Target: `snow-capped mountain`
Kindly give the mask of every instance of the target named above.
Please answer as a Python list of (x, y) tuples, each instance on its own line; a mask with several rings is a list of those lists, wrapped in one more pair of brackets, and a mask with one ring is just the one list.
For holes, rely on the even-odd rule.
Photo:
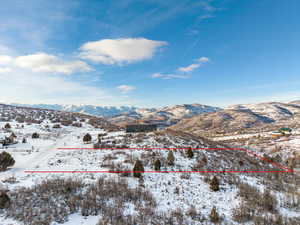
[(221, 110), (220, 108), (199, 104), (184, 104), (180, 105), (170, 106), (159, 108), (151, 108), (149, 109), (145, 108), (141, 109), (137, 109), (133, 112), (123, 114), (109, 119), (109, 121), (116, 123), (120, 125), (132, 122), (132, 121), (149, 122), (158, 124), (162, 126), (168, 126), (172, 125), (176, 123), (180, 120), (184, 118), (189, 118), (193, 116), (202, 114), (210, 112), (215, 112)]
[(58, 110), (70, 112), (77, 112), (96, 116), (107, 117), (112, 122), (122, 125), (125, 123), (132, 122), (138, 120), (145, 122), (150, 121), (162, 124), (164, 126), (166, 126), (174, 124), (183, 118), (188, 118), (197, 115), (210, 112), (215, 112), (221, 110), (220, 108), (216, 107), (199, 104), (185, 104), (172, 106), (168, 106), (159, 108), (140, 108), (129, 106), (122, 106), (118, 107), (110, 106), (104, 106), (82, 105), (60, 105), (56, 104), (52, 105), (46, 104), (31, 105), (21, 104), (14, 104), (14, 105), (31, 107), (38, 108)]
[(300, 105), (297, 105), (296, 102), (292, 103), (271, 102), (270, 102), (266, 102), (268, 103), (250, 104), (242, 104), (230, 106), (225, 109), (242, 110), (250, 110), (250, 111), (259, 115), (267, 117), (276, 121), (277, 120), (285, 119), (291, 117), (295, 114), (300, 113)]
[(243, 130), (267, 128), (274, 129), (274, 126), (289, 126), (291, 127), (300, 126), (299, 120), (300, 116), (300, 105), (298, 100), (290, 103), (270, 102), (254, 104), (242, 104), (230, 106), (220, 111), (195, 116), (191, 118), (184, 119), (171, 128), (171, 129), (188, 131), (202, 136), (204, 135), (229, 133), (238, 132), (242, 132)]
[(84, 105), (69, 105), (49, 104), (19, 104), (13, 103), (12, 105), (28, 107), (57, 110), (71, 112), (77, 112), (96, 116), (109, 117), (115, 116), (118, 115), (136, 110), (136, 107), (124, 106), (117, 107), (115, 106), (104, 106)]

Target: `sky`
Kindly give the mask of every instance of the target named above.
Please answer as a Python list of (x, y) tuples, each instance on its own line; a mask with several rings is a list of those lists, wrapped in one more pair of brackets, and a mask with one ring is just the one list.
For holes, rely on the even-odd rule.
[(157, 107), (169, 105), (197, 103), (223, 107), (234, 104), (273, 101), (288, 101), (300, 99), (300, 69), (299, 65), (300, 53), (300, 1), (296, 0), (161, 0), (50, 0), (2, 0), (0, 10), (0, 103), (47, 104), (87, 104), (107, 106), (131, 105), (141, 107)]

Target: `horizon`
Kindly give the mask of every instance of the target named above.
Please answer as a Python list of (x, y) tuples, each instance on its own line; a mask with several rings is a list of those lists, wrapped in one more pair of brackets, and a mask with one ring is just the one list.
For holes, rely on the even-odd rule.
[(45, 1), (39, 4), (33, 0), (24, 1), (13, 0), (5, 2), (0, 12), (0, 102), (7, 104), (14, 102), (18, 104), (45, 104), (111, 106), (132, 106), (140, 108), (155, 108), (185, 104), (200, 104), (222, 108), (238, 104), (252, 104), (277, 101), (288, 102), (300, 99), (300, 83), (298, 61), (300, 57), (300, 47), (298, 43), (300, 33), (297, 29), (300, 19), (298, 12), (300, 2), (292, 0), (287, 4), (280, 1), (203, 0), (199, 1), (183, 0), (176, 4), (170, 0), (163, 1), (153, 0), (122, 0), (114, 2), (106, 1)]
[(230, 107), (238, 105), (254, 105), (258, 104), (277, 103), (283, 103), (288, 104), (295, 101), (300, 101), (299, 98), (294, 98), (293, 100), (283, 101), (275, 101), (277, 100), (267, 101), (248, 103), (241, 103), (231, 104), (223, 106), (214, 105), (198, 103), (194, 102), (195, 103), (187, 103), (168, 105), (164, 105), (156, 107), (141, 107), (133, 105), (107, 105), (87, 104), (57, 104), (37, 103), (32, 104), (20, 103), (16, 103), (10, 102), (12, 103), (6, 103), (0, 102), (0, 104), (15, 105), (19, 106), (18, 105), (26, 107), (29, 106), (39, 106), (43, 105), (48, 106), (55, 106), (53, 105), (62, 106), (74, 106), (79, 107), (83, 106), (102, 107), (114, 107), (118, 108), (125, 107), (129, 107), (141, 109), (163, 108), (168, 107), (176, 106), (189, 105), (197, 105), (195, 104), (213, 107), (216, 107), (222, 109), (230, 108)]

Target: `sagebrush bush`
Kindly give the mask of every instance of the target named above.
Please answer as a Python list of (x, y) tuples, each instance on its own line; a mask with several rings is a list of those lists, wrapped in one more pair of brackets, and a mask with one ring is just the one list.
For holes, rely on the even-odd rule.
[[(43, 181), (42, 183), (30, 188), (21, 188), (10, 193), (10, 205), (6, 211), (6, 215), (27, 225), (48, 225), (53, 222), (64, 223), (69, 215), (77, 212), (84, 216), (95, 215), (102, 215), (102, 218), (109, 218), (110, 224), (119, 224), (114, 221), (127, 221), (119, 218), (126, 218), (123, 214), (127, 203), (134, 204), (135, 210), (142, 214), (150, 220), (156, 206), (156, 203), (152, 195), (147, 191), (139, 187), (135, 188), (130, 188), (125, 180), (121, 178), (117, 179), (111, 178), (100, 178), (93, 184), (84, 184), (81, 180), (65, 179), (56, 179)], [(133, 222), (129, 217), (128, 221)]]
[(169, 150), (167, 158), (167, 161), (168, 165), (173, 166), (174, 164), (175, 158), (172, 150)]

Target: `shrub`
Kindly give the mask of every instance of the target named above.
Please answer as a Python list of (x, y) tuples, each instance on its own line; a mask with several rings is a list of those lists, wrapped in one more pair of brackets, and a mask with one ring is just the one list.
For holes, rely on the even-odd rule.
[(71, 120), (63, 120), (62, 122), (61, 120), (61, 125), (65, 126), (69, 126), (72, 125), (73, 121)]
[(255, 209), (248, 205), (246, 201), (242, 201), (238, 208), (234, 209), (232, 215), (234, 220), (240, 223), (244, 223), (252, 220), (255, 214)]
[(82, 123), (76, 122), (75, 121), (72, 125), (72, 126), (77, 127), (82, 127)]
[(217, 177), (215, 175), (212, 180), (210, 182), (210, 186), (211, 190), (215, 191), (219, 191), (220, 187), (219, 189), (219, 181)]
[(168, 153), (167, 160), (168, 165), (173, 166), (174, 164), (175, 158), (172, 150), (171, 149)]
[(52, 126), (54, 127), (52, 128), (56, 129), (61, 128), (60, 124), (56, 124)]
[(86, 143), (90, 143), (92, 139), (91, 135), (88, 133), (83, 137), (83, 142)]
[(212, 223), (218, 223), (220, 220), (218, 213), (215, 206), (214, 206), (211, 211), (210, 215), (210, 219)]
[(276, 198), (272, 195), (271, 194), (269, 190), (265, 190), (267, 191), (264, 191), (262, 199), (262, 207), (266, 210), (271, 212), (275, 212), (276, 210), (277, 202)]
[(35, 139), (39, 138), (39, 134), (35, 132), (35, 133), (32, 134), (32, 138)]
[(192, 218), (192, 219), (197, 218), (195, 217), (199, 214), (198, 213), (196, 209), (195, 206), (189, 206), (191, 207), (187, 210), (186, 214)]
[(154, 163), (154, 167), (155, 171), (160, 171), (161, 167), (161, 163), (159, 159), (157, 159)]
[(142, 176), (142, 172), (144, 172), (144, 168), (142, 162), (140, 160), (136, 160), (133, 170), (134, 171), (133, 176), (139, 178)]
[(4, 171), (9, 167), (14, 165), (15, 161), (12, 156), (8, 153), (4, 151), (5, 152), (0, 153), (0, 171)]

